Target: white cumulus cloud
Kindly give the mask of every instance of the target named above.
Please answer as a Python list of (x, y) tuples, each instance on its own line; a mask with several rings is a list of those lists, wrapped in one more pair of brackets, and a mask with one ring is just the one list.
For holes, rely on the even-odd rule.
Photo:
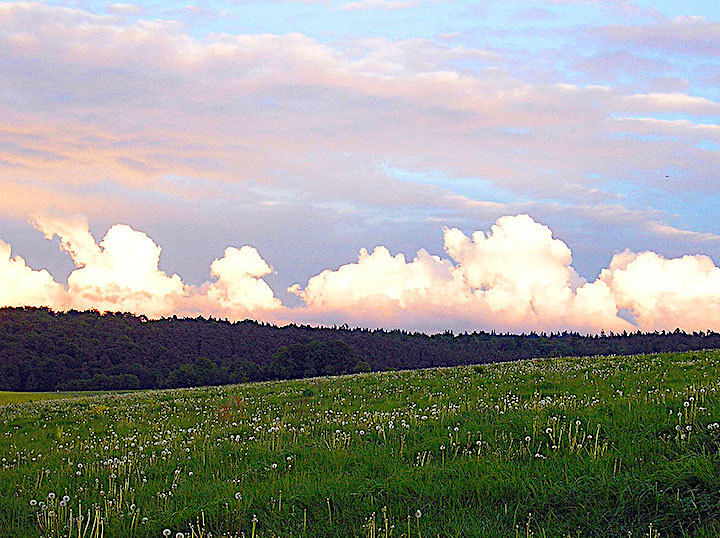
[(279, 308), (281, 304), (270, 287), (262, 278), (272, 272), (272, 268), (263, 260), (256, 249), (247, 245), (238, 249), (234, 247), (229, 247), (225, 250), (223, 258), (214, 260), (210, 267), (212, 275), (218, 280), (210, 285), (207, 292), (208, 298), (229, 311), (245, 310), (249, 313), (254, 310), (270, 310)]
[(80, 308), (96, 308), (100, 310), (129, 311), (155, 316), (167, 315), (173, 312), (176, 298), (188, 293), (179, 275), (169, 276), (158, 268), (161, 249), (146, 234), (134, 230), (127, 225), (117, 224), (111, 227), (98, 246), (88, 229), (87, 222), (80, 218), (67, 218), (41, 215), (36, 218), (36, 224), (49, 240), (57, 234), (63, 249), (69, 252), (77, 267), (68, 278), (68, 290), (73, 306)]
[(678, 327), (688, 330), (720, 330), (720, 270), (709, 257), (701, 255), (689, 255), (673, 259), (666, 259), (653, 252), (634, 253), (627, 251), (613, 257), (609, 268), (602, 271), (600, 277), (611, 289), (618, 306), (629, 309), (635, 316), (640, 328), (646, 330), (671, 330)]
[(243, 318), (258, 310), (273, 310), (282, 305), (261, 277), (273, 271), (253, 247), (245, 246), (241, 248), (228, 247), (223, 258), (217, 259), (210, 265), (211, 274), (216, 280), (197, 287), (184, 283), (178, 274), (169, 275), (158, 268), (162, 249), (148, 235), (123, 224), (113, 225), (98, 245), (89, 230), (85, 217), (55, 213), (38, 215), (35, 219), (35, 226), (49, 239), (58, 236), (62, 248), (69, 253), (77, 268), (69, 276), (67, 282), (67, 306), (77, 308), (94, 308), (104, 311), (127, 311), (155, 317), (177, 314), (213, 314), (235, 319)]
[(422, 249), (409, 264), (401, 254), (394, 256), (384, 247), (378, 247), (371, 254), (361, 249), (357, 263), (344, 265), (335, 271), (327, 270), (311, 278), (305, 288), (295, 285), (289, 289), (302, 298), (311, 312), (344, 311), (351, 315), (359, 312), (368, 317), (367, 321), (383, 325), (403, 323), (423, 328), (456, 326), (459, 319), (464, 327), (516, 330), (547, 329), (574, 329), (593, 332), (629, 328), (629, 324), (617, 316), (617, 307), (605, 282), (585, 283), (572, 267), (570, 249), (562, 241), (553, 238), (551, 230), (525, 215), (501, 217), (486, 236), (481, 230), (469, 238), (458, 229), (445, 229), (445, 249), (452, 259), (432, 256)]
[[(479, 230), (468, 236), (457, 228), (444, 228), (445, 258), (422, 249), (410, 260), (379, 245), (371, 252), (361, 248), (357, 261), (312, 276), (304, 287), (297, 284), (287, 289), (301, 298), (302, 306), (287, 309), (263, 278), (274, 270), (252, 246), (229, 247), (210, 266), (210, 280), (198, 286), (185, 283), (178, 274), (169, 275), (158, 267), (162, 249), (148, 235), (123, 224), (114, 224), (97, 244), (84, 217), (56, 213), (37, 216), (33, 223), (49, 239), (59, 236), (61, 248), (69, 253), (76, 267), (63, 287), (45, 270), (34, 270), (4, 242), (0, 241), (0, 306), (47, 305), (57, 309), (88, 308), (111, 311), (127, 311), (154, 317), (173, 315), (210, 315), (234, 319), (254, 318), (283, 323), (288, 322), (331, 324), (350, 322), (356, 325), (431, 331), (453, 330), (552, 331), (573, 330), (590, 333), (639, 329), (646, 330), (720, 330), (720, 270), (708, 256), (690, 255), (668, 260), (653, 252), (617, 254), (594, 282), (587, 282), (572, 267), (572, 252), (563, 241), (554, 237), (550, 229), (526, 215), (500, 217), (487, 233)], [(620, 309), (631, 313), (637, 326), (619, 316)]]
[(19, 256), (12, 256), (10, 245), (0, 240), (0, 306), (39, 306), (48, 305), (59, 309), (63, 308), (66, 302), (66, 293), (62, 285), (56, 282), (50, 273), (45, 270), (34, 270), (26, 265), (25, 261)]

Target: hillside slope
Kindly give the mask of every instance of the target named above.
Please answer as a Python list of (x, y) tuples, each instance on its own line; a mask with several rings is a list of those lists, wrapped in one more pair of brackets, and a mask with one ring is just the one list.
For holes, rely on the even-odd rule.
[(38, 402), (0, 407), (0, 458), (4, 480), (0, 480), (0, 536), (68, 536), (68, 529), (87, 524), (86, 537), (158, 537), (165, 528), (174, 536), (252, 537), (353, 536), (408, 538), (462, 536), (718, 536), (720, 529), (720, 352), (707, 352), (609, 358), (547, 359), (487, 365), (160, 391)]

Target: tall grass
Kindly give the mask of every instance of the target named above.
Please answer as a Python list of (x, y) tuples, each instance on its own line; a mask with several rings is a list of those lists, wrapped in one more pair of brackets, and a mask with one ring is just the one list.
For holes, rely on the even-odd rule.
[(645, 356), (546, 359), (470, 367), (384, 373), (207, 388), (103, 395), (0, 406), (0, 536), (57, 537), (311, 537), (428, 538), (458, 536), (720, 536), (720, 351)]
[(42, 400), (55, 399), (61, 399), (101, 394), (103, 393), (98, 391), (78, 392), (18, 392), (0, 391), (0, 405), (30, 402)]

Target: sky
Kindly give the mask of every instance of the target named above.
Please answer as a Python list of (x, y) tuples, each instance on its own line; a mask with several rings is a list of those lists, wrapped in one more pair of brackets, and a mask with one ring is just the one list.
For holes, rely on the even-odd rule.
[(396, 328), (425, 331), (525, 331), (720, 330), (720, 166), (720, 4), (697, 0), (538, 0), (534, 1), (374, 0), (233, 0), (189, 4), (185, 1), (128, 3), (84, 1), (0, 2), (0, 305), (128, 311), (153, 317), (183, 315), (331, 325)]

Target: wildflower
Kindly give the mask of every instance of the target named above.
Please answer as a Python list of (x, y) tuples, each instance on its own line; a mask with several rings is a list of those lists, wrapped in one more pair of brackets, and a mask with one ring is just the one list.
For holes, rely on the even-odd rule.
[(415, 517), (418, 519), (422, 516), (422, 514), (421, 510), (417, 509), (415, 513)]

